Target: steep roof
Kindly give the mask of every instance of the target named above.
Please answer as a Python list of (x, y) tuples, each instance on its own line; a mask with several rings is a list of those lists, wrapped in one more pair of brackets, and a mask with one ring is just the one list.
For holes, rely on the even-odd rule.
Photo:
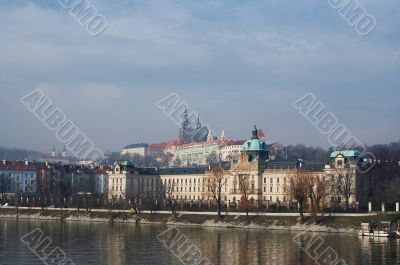
[(261, 128), (260, 130), (259, 128), (257, 136), (260, 138), (265, 138), (266, 136)]

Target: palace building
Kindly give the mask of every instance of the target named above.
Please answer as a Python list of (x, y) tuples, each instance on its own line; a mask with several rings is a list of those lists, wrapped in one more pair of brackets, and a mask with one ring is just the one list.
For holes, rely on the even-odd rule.
[[(194, 203), (211, 204), (214, 199), (210, 192), (210, 181), (213, 177), (213, 167), (219, 166), (223, 174), (221, 196), (224, 203), (228, 205), (238, 205), (244, 200), (250, 202), (251, 207), (269, 206), (275, 204), (289, 206), (289, 201), (293, 202), (288, 190), (289, 183), (291, 178), (302, 172), (309, 172), (315, 177), (329, 180), (329, 186), (327, 200), (330, 205), (343, 205), (348, 200), (348, 205), (355, 206), (360, 203), (364, 204), (365, 200), (357, 192), (360, 188), (360, 179), (356, 169), (357, 157), (361, 154), (355, 151), (340, 151), (332, 153), (331, 157), (332, 161), (329, 165), (306, 164), (302, 161), (288, 162), (275, 162), (269, 160), (269, 144), (259, 137), (259, 130), (254, 126), (251, 138), (244, 142), (230, 141), (217, 140), (189, 143), (176, 148), (176, 155), (180, 160), (197, 165), (189, 167), (153, 168), (137, 168), (128, 162), (121, 162), (115, 163), (112, 174), (109, 175), (108, 194), (109, 199), (120, 200), (144, 198), (165, 203), (166, 198), (171, 198), (182, 203)], [(227, 147), (234, 146), (237, 157), (226, 162), (219, 160), (208, 161), (207, 156), (201, 155), (221, 152), (220, 146)], [(347, 197), (343, 192), (343, 183), (346, 179), (349, 191)], [(237, 148), (240, 143), (240, 152)]]

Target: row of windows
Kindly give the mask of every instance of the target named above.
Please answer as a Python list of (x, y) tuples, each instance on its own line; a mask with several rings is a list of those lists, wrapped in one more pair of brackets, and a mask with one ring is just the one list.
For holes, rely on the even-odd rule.
[[(280, 184), (280, 177), (277, 177), (276, 180), (276, 184)], [(270, 184), (271, 184), (275, 183), (273, 181), (273, 177), (270, 177)], [(287, 180), (285, 176), (283, 179), (283, 183), (286, 184), (287, 182)], [(264, 178), (264, 184), (267, 183), (267, 178)]]
[[(31, 177), (29, 178), (34, 178), (34, 174), (22, 174), (22, 178), (26, 178), (24, 179)], [(11, 173), (5, 174), (3, 172), (0, 176), (3, 177), (12, 177), (12, 174)], [(21, 177), (19, 175), (15, 177), (18, 179)], [(14, 178), (16, 174), (14, 172), (13, 176), (14, 174)]]
[[(273, 201), (279, 202), (280, 200), (278, 196), (276, 197), (272, 196), (268, 196), (270, 197), (268, 198), (270, 202), (275, 202)], [(287, 200), (286, 196), (283, 196), (283, 202), (286, 202)], [(264, 201), (267, 201), (267, 197), (265, 196), (263, 197)]]
[[(276, 193), (280, 193), (281, 190), (279, 186), (277, 187), (276, 188)], [(271, 193), (275, 192), (273, 191), (273, 186), (270, 186), (269, 191)], [(266, 192), (267, 188), (266, 189), (265, 185), (263, 189), (264, 193)], [(283, 192), (286, 193), (286, 187), (283, 187)]]

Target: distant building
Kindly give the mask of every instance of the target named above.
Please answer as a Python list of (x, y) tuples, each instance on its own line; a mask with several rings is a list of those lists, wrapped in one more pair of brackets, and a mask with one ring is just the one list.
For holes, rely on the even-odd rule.
[(228, 161), (232, 159), (238, 159), (243, 148), (243, 144), (246, 142), (243, 140), (229, 140), (227, 141), (222, 141), (222, 143), (220, 147), (219, 153), (223, 161)]
[(133, 156), (133, 155), (148, 156), (149, 152), (149, 145), (145, 143), (141, 143), (137, 144), (134, 144), (126, 146), (121, 152), (121, 155), (128, 155)]
[(35, 194), (37, 185), (37, 169), (35, 165), (26, 161), (6, 161), (2, 160), (4, 161), (0, 161), (0, 192), (1, 196), (8, 194), (15, 194), (17, 190), (21, 195), (27, 194), (25, 195)]
[(218, 157), (218, 155), (220, 148), (221, 140), (215, 140), (217, 141), (199, 142), (193, 143), (177, 146), (176, 151), (174, 158), (174, 164), (181, 166), (189, 167), (194, 166), (201, 166), (208, 165), (211, 159), (215, 161)]
[(356, 207), (358, 203), (366, 207), (368, 198), (362, 195), (362, 184), (363, 176), (357, 170), (357, 164), (361, 153), (356, 150), (344, 150), (332, 152), (330, 156), (331, 164), (325, 166), (324, 172), (326, 176), (330, 181), (329, 192), (329, 200), (331, 205), (339, 207), (345, 205), (346, 193), (348, 197), (350, 207)]
[(159, 158), (163, 156), (164, 155), (164, 151), (165, 149), (168, 145), (168, 143), (154, 143), (149, 145), (149, 149), (148, 150), (149, 156), (151, 156), (155, 158)]
[(92, 171), (94, 171), (94, 182), (95, 180), (94, 187), (94, 193), (97, 194), (108, 194), (109, 188), (109, 174), (113, 173), (111, 168), (96, 168)]
[(28, 160), (31, 161), (41, 163), (46, 163), (44, 162), (53, 163), (58, 163), (67, 164), (76, 163), (78, 160), (76, 158), (68, 156), (67, 153), (66, 148), (64, 145), (63, 151), (57, 153), (55, 146), (53, 146), (52, 152), (48, 153), (44, 153), (42, 154), (29, 157)]

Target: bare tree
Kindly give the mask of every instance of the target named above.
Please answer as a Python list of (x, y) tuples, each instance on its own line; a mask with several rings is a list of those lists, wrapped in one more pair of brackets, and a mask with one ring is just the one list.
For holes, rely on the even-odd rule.
[(0, 190), (1, 200), (1, 204), (2, 204), (6, 201), (4, 201), (6, 193), (7, 187), (7, 182), (6, 177), (4, 173), (1, 173), (0, 176)]
[(45, 203), (47, 197), (49, 196), (50, 192), (49, 174), (50, 174), (48, 169), (44, 170), (42, 169), (40, 172), (40, 174), (38, 180), (38, 188), (37, 192), (39, 193), (42, 211), (44, 211)]
[(328, 185), (325, 177), (320, 175), (317, 173), (309, 171), (305, 171), (303, 174), (304, 180), (308, 190), (308, 198), (310, 201), (310, 206), (312, 214), (314, 221), (314, 223), (318, 223), (318, 213), (323, 213), (323, 208), (324, 210), (327, 195), (327, 191)]
[(164, 188), (163, 186), (165, 199), (170, 206), (171, 208), (172, 214), (175, 215), (176, 213), (176, 207), (178, 199), (174, 196), (174, 192), (176, 188), (176, 184), (175, 180), (173, 180), (169, 179), (167, 183), (165, 183)]
[(335, 169), (336, 172), (335, 177), (337, 188), (337, 194), (343, 197), (345, 201), (345, 205), (344, 209), (347, 210), (349, 209), (349, 203), (351, 196), (355, 194), (355, 169), (350, 166), (346, 165), (345, 167)]
[(289, 196), (297, 201), (298, 205), (298, 210), (300, 215), (301, 221), (303, 224), (305, 221), (304, 212), (304, 208), (308, 198), (309, 191), (309, 187), (307, 181), (307, 176), (303, 171), (299, 170), (297, 170), (295, 174), (292, 176), (290, 176), (288, 186), (286, 189), (287, 191)]
[(220, 164), (212, 166), (209, 172), (206, 177), (206, 180), (204, 181), (206, 194), (208, 197), (212, 197), (216, 204), (218, 213), (218, 217), (221, 218), (222, 216), (222, 195), (224, 187), (226, 187), (227, 183), (227, 179), (224, 176), (224, 171), (221, 166)]
[(238, 174), (238, 181), (239, 187), (241, 194), (241, 198), (240, 202), (241, 206), (245, 209), (246, 213), (246, 219), (249, 224), (250, 222), (249, 213), (250, 209), (249, 192), (250, 192), (249, 188), (250, 184), (249, 177), (251, 176), (244, 174)]
[(89, 212), (91, 208), (92, 200), (92, 187), (91, 178), (90, 180), (91, 175), (87, 174), (84, 174), (83, 193), (85, 201), (86, 211), (87, 212)]
[(135, 214), (138, 214), (140, 211), (139, 206), (139, 202), (140, 198), (138, 194), (135, 194), (133, 190), (129, 190), (129, 191), (122, 192), (122, 194), (124, 197), (124, 198), (130, 202), (130, 204), (129, 206), (134, 210)]

